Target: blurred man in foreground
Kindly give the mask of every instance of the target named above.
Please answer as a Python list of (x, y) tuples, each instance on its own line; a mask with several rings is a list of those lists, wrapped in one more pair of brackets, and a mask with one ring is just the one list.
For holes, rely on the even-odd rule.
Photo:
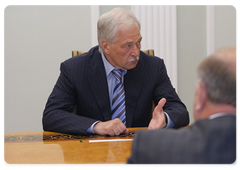
[(198, 67), (198, 79), (196, 85), (194, 103), (194, 117), (196, 121), (194, 124), (187, 128), (182, 128), (177, 130), (169, 129), (149, 130), (139, 131), (134, 138), (131, 157), (128, 159), (128, 163), (199, 163), (233, 163), (236, 159), (236, 48), (226, 48), (219, 51), (213, 55), (205, 59)]

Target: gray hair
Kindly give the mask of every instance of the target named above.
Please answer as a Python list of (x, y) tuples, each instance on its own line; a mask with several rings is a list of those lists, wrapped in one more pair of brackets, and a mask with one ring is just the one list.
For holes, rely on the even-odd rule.
[(208, 100), (213, 103), (220, 104), (228, 104), (236, 107), (236, 71), (234, 72), (230, 65), (226, 61), (226, 60), (221, 59), (219, 56), (221, 52), (212, 55), (207, 58), (199, 65), (198, 70), (198, 77), (199, 83), (203, 84), (205, 86), (207, 93)]
[(100, 16), (100, 17), (97, 24), (97, 31), (98, 35), (99, 51), (103, 53), (103, 49), (101, 45), (102, 40), (104, 39), (109, 42), (112, 43), (116, 42), (117, 41), (117, 37), (116, 36), (119, 28), (122, 24), (126, 25), (130, 27), (135, 24), (137, 23), (140, 30), (140, 23), (136, 17), (131, 11), (120, 8), (115, 8), (110, 11)]

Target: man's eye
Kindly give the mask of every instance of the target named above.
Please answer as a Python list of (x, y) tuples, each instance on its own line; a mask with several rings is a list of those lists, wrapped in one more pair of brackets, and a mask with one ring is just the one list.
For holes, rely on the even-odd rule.
[(137, 47), (140, 47), (141, 46), (141, 42), (140, 40), (137, 44)]

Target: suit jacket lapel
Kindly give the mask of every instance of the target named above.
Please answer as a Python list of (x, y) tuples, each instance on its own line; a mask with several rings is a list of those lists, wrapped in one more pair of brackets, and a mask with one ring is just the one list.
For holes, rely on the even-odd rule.
[(139, 62), (135, 68), (131, 70), (128, 70), (126, 75), (124, 77), (125, 98), (126, 108), (126, 125), (127, 127), (131, 127), (134, 110), (135, 110), (138, 99), (141, 92), (142, 83), (141, 82), (141, 71), (140, 66), (141, 68), (141, 63), (139, 60)]
[(105, 70), (101, 56), (102, 55), (98, 52), (94, 52), (96, 53), (94, 54), (92, 60), (89, 65), (90, 73), (89, 71), (88, 82), (93, 93), (96, 101), (98, 104), (100, 111), (102, 114), (105, 120), (110, 120), (111, 118), (111, 114), (110, 101), (109, 96), (108, 87)]

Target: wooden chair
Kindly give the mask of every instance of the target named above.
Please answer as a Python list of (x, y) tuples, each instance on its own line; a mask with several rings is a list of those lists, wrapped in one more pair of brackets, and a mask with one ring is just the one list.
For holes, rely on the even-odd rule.
[(80, 55), (87, 52), (88, 51), (79, 51), (75, 50), (73, 51), (72, 52), (72, 57), (76, 57), (74, 56)]
[[(87, 52), (88, 51), (79, 51), (75, 50), (73, 51), (72, 52), (72, 57), (76, 57), (74, 56), (80, 55)], [(150, 50), (142, 50), (143, 52), (150, 55), (154, 55), (154, 50), (152, 49), (148, 49)], [(155, 103), (153, 101), (152, 103), (152, 111), (153, 111), (155, 107)]]
[[(79, 51), (76, 50), (72, 51), (72, 57), (79, 55), (80, 55), (87, 52), (88, 51)], [(143, 52), (150, 55), (154, 55), (154, 50), (152, 49), (148, 50), (142, 50)]]

